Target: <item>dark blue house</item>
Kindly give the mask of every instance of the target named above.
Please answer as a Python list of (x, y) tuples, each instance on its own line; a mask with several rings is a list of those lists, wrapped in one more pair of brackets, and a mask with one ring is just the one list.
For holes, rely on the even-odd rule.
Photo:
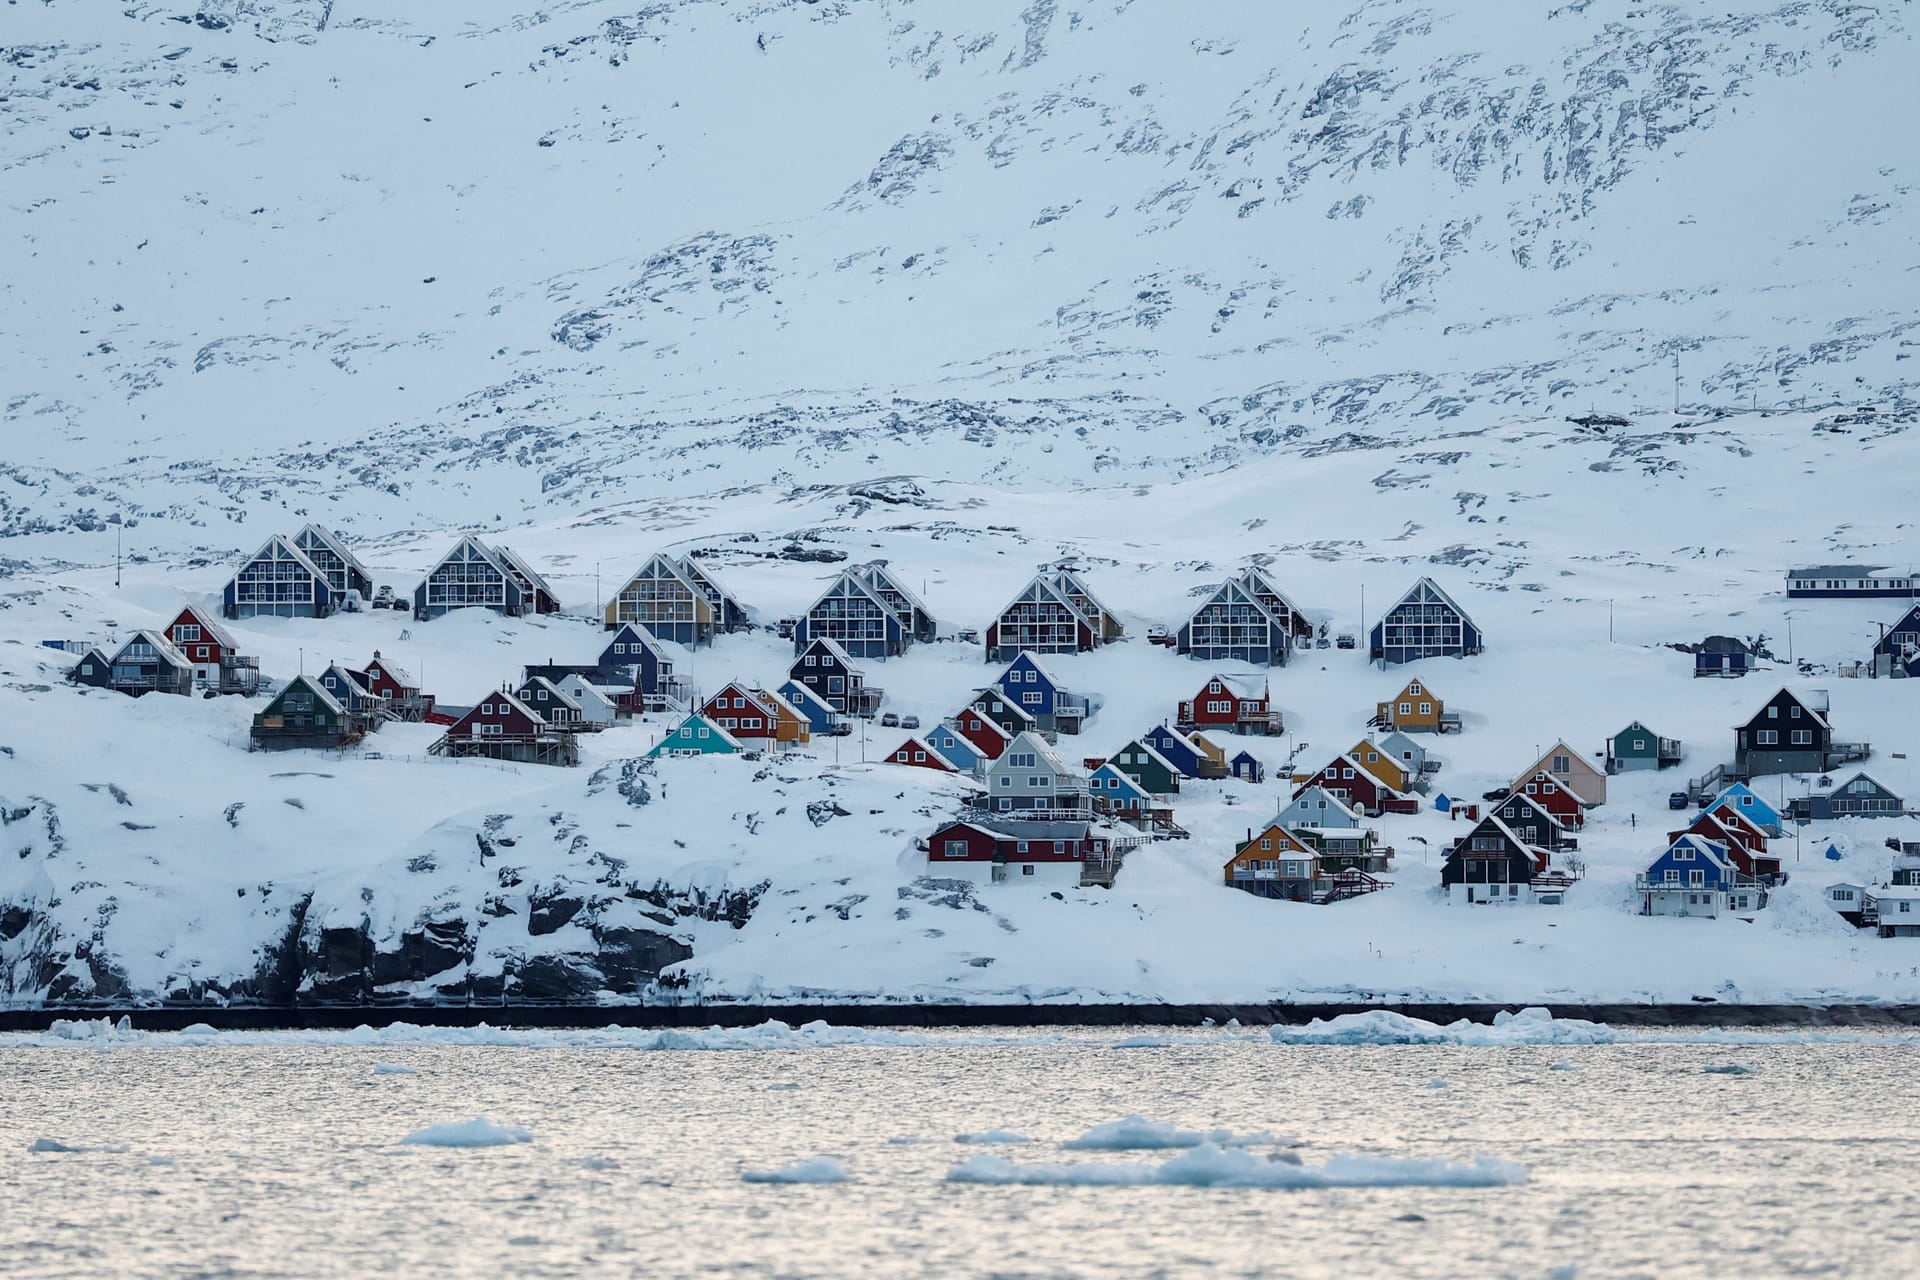
[(815, 636), (807, 641), (788, 670), (791, 680), (804, 686), (837, 713), (870, 718), (875, 714), (884, 696), (884, 690), (867, 686), (865, 673), (841, 643), (825, 636)]
[(1899, 620), (1887, 628), (1873, 648), (1873, 668), (1876, 675), (1900, 674), (1910, 676), (1920, 674), (1920, 604), (1915, 604)]
[(1219, 771), (1212, 767), (1212, 759), (1194, 743), (1192, 739), (1163, 723), (1141, 737), (1139, 741), (1152, 748), (1178, 769), (1184, 778), (1200, 778), (1211, 774), (1216, 777)]
[(1433, 657), (1463, 657), (1481, 653), (1485, 637), (1463, 609), (1429, 578), (1422, 578), (1382, 616), (1370, 633), (1370, 657), (1388, 666)]
[(995, 681), (995, 686), (1012, 702), (1026, 712), (1042, 730), (1059, 734), (1078, 734), (1091, 710), (1089, 699), (1070, 692), (1050, 673), (1032, 652), (1020, 651)]
[(817, 695), (809, 688), (795, 680), (788, 680), (776, 692), (793, 706), (807, 722), (810, 732), (817, 735), (828, 733), (839, 717), (835, 709)]
[(1695, 649), (1695, 676), (1721, 676), (1732, 677), (1743, 676), (1754, 668), (1755, 656), (1750, 648), (1738, 638), (1721, 635), (1710, 636)]

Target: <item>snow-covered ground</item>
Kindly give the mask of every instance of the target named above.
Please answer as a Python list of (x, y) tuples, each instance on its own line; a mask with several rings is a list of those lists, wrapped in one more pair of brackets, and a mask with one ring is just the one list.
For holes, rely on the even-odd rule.
[[(384, 953), (434, 921), (462, 954), (451, 968), (382, 970), (376, 984), (394, 991), (593, 995), (576, 962), (608, 941), (656, 935), (686, 993), (713, 999), (1145, 1000), (1382, 999), (1814, 1000), (1920, 998), (1905, 944), (1855, 933), (1821, 901), (1827, 882), (1884, 880), (1887, 835), (1920, 838), (1920, 822), (1891, 820), (1813, 825), (1777, 844), (1793, 878), (1755, 923), (1639, 918), (1631, 884), (1675, 823), (1667, 792), (1731, 754), (1732, 728), (1780, 684), (1828, 690), (1839, 736), (1875, 745), (1868, 769), (1900, 793), (1916, 793), (1914, 684), (1837, 678), (1899, 609), (1888, 602), (1791, 602), (1780, 595), (1783, 563), (1845, 555), (1905, 563), (1915, 447), (1903, 431), (1847, 439), (1867, 463), (1830, 482), (1831, 438), (1804, 415), (1697, 424), (1642, 423), (1601, 438), (1549, 421), (1425, 445), (1426, 461), (1354, 450), (1298, 455), (1215, 476), (1043, 497), (931, 480), (901, 505), (769, 489), (737, 493), (664, 530), (645, 521), (563, 520), (517, 530), (512, 543), (554, 574), (569, 609), (590, 612), (593, 586), (578, 567), (601, 561), (604, 585), (658, 547), (705, 548), (764, 620), (800, 609), (833, 569), (769, 556), (764, 531), (801, 512), (813, 516), (817, 549), (887, 556), (949, 626), (981, 626), (1043, 558), (1074, 549), (1134, 638), (1049, 665), (1104, 705), (1064, 755), (1101, 755), (1168, 716), (1208, 669), (1143, 641), (1150, 622), (1178, 623), (1201, 585), (1258, 556), (1301, 604), (1349, 631), (1424, 572), (1437, 576), (1487, 630), (1485, 655), (1380, 671), (1357, 652), (1318, 649), (1271, 675), (1290, 735), (1237, 741), (1268, 761), (1275, 781), (1188, 784), (1175, 813), (1194, 838), (1133, 852), (1115, 889), (1046, 893), (1014, 884), (963, 891), (928, 882), (912, 843), (957, 809), (965, 782), (874, 762), (903, 735), (876, 728), (781, 759), (635, 762), (668, 726), (660, 717), (589, 738), (578, 770), (427, 758), (434, 728), (392, 726), (346, 756), (246, 753), (247, 701), (125, 697), (62, 685), (63, 658), (36, 641), (124, 634), (216, 592), (228, 566), (157, 560), (130, 567), (117, 591), (110, 566), (15, 576), (0, 617), (0, 793), (9, 812), (0, 901), (31, 906), (38, 923), (5, 944), (13, 998), (114, 988), (113, 969), (133, 992), (267, 991), (293, 937), (324, 953), (327, 930), (361, 931)], [(1442, 850), (1462, 828), (1430, 810), (1374, 823), (1398, 852), (1392, 890), (1328, 908), (1258, 901), (1220, 883), (1233, 842), (1284, 804), (1286, 755), (1314, 765), (1359, 740), (1372, 707), (1417, 671), (1464, 717), (1465, 731), (1433, 742), (1446, 764), (1435, 789), (1471, 798), (1510, 779), (1558, 737), (1591, 752), (1633, 718), (1687, 744), (1681, 770), (1620, 775), (1581, 837), (1586, 876), (1563, 908), (1497, 912), (1449, 907), (1434, 896)], [(233, 628), (272, 677), (381, 650), (448, 702), (469, 702), (528, 662), (586, 657), (604, 638), (589, 620), (464, 614), (425, 624), (385, 611), (318, 621), (245, 620)], [(934, 721), (992, 675), (977, 648), (947, 641), (871, 668), (892, 710)], [(791, 647), (763, 630), (678, 656), (697, 686), (782, 677)], [(1694, 680), (1689, 657), (1664, 646), (1721, 631), (1765, 639), (1780, 659), (1745, 680)], [(406, 589), (445, 536), (381, 549), (375, 576)], [(1798, 478), (1833, 500), (1777, 507), (1765, 499)], [(1805, 780), (1766, 780), (1767, 799), (1791, 798)]]
[[(1907, 11), (1828, 0), (1690, 6), (1421, 4), (1143, 6), (1110, 0), (982, 0), (978, 3), (488, 0), (418, 15), (353, 0), (209, 0), (197, 6), (9, 5), (0, 91), (0, 224), (13, 244), (0, 301), (0, 998), (287, 997), (293, 992), (641, 998), (662, 965), (678, 998), (1007, 1000), (1348, 998), (1914, 1000), (1920, 969), (1827, 912), (1825, 883), (1880, 881), (1899, 821), (1809, 827), (1783, 846), (1793, 879), (1756, 923), (1639, 919), (1630, 887), (1668, 829), (1667, 791), (1731, 755), (1732, 727), (1780, 683), (1829, 690), (1840, 735), (1874, 743), (1873, 773), (1912, 798), (1916, 688), (1838, 679), (1897, 608), (1783, 599), (1789, 564), (1916, 556), (1910, 129), (1920, 90)], [(1104, 706), (1064, 755), (1099, 756), (1172, 714), (1208, 672), (1143, 640), (1241, 563), (1261, 562), (1299, 603), (1352, 633), (1426, 573), (1464, 602), (1491, 637), (1483, 657), (1419, 668), (1464, 720), (1437, 789), (1474, 799), (1563, 737), (1588, 752), (1633, 718), (1688, 745), (1681, 771), (1621, 777), (1581, 838), (1587, 878), (1558, 912), (1449, 911), (1431, 892), (1452, 824), (1430, 812), (1377, 824), (1399, 853), (1391, 891), (1328, 909), (1258, 902), (1219, 883), (1233, 841), (1279, 809), (1285, 760), (1322, 764), (1408, 676), (1329, 649), (1272, 675), (1290, 735), (1247, 743), (1277, 780), (1187, 786), (1176, 809), (1192, 840), (1137, 851), (1111, 893), (929, 885), (912, 845), (957, 808), (963, 783), (870, 764), (898, 741), (880, 729), (784, 760), (635, 763), (668, 726), (656, 719), (589, 739), (577, 771), (428, 758), (430, 728), (391, 727), (348, 756), (246, 754), (247, 702), (127, 698), (72, 689), (44, 639), (107, 640), (213, 599), (238, 557), (312, 519), (343, 530), (382, 582), (405, 593), (461, 530), (495, 535), (548, 573), (573, 618), (357, 616), (233, 625), (270, 678), (385, 654), (461, 705), (534, 663), (598, 653), (592, 610), (653, 550), (700, 551), (767, 624), (803, 609), (836, 567), (796, 556), (887, 557), (949, 627), (981, 627), (1042, 561), (1073, 555), (1133, 638), (1052, 668)], [(937, 721), (991, 675), (976, 650), (948, 641), (872, 670), (891, 711)], [(759, 631), (678, 658), (698, 687), (783, 678), (788, 647)], [(1695, 681), (1675, 644), (1719, 632), (1764, 639), (1779, 661), (1746, 681)], [(1567, 421), (1595, 409), (1631, 420), (1601, 431)]]

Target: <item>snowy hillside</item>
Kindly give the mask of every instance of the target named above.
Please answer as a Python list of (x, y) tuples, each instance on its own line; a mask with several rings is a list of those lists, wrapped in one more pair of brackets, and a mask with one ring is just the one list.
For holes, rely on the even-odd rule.
[[(1800, 0), (1729, 6), (1368, 2), (1278, 10), (1259, 0), (1197, 6), (1058, 0), (585, 3), (484, 0), (419, 15), (354, 0), (221, 0), (117, 6), (55, 0), (9, 7), (0, 96), (0, 219), (15, 250), (0, 288), (6, 453), (0, 531), (83, 530), (122, 514), (152, 547), (236, 549), (282, 504), (322, 511), (361, 535), (456, 524), (509, 525), (612, 501), (912, 473), (1037, 490), (1221, 469), (1270, 451), (1469, 429), (1568, 412), (1904, 401), (1911, 383), (1912, 117), (1920, 100), (1907, 6)], [(35, 562), (89, 560), (98, 540), (31, 538), (2, 554)]]
[[(1255, 999), (1282, 997), (1920, 999), (1911, 964), (1826, 911), (1825, 883), (1883, 879), (1893, 823), (1809, 828), (1793, 881), (1755, 925), (1637, 918), (1630, 886), (1665, 832), (1672, 773), (1624, 780), (1581, 839), (1589, 876), (1563, 911), (1487, 920), (1433, 900), (1441, 849), (1460, 829), (1430, 812), (1377, 824), (1400, 855), (1391, 891), (1326, 909), (1261, 902), (1220, 885), (1231, 843), (1286, 802), (1283, 783), (1191, 786), (1175, 811), (1194, 838), (1134, 853), (1112, 893), (963, 892), (928, 882), (911, 846), (957, 808), (959, 783), (863, 762), (857, 737), (784, 762), (635, 762), (667, 726), (657, 719), (598, 736), (575, 771), (426, 758), (427, 728), (391, 727), (350, 755), (248, 755), (249, 701), (125, 697), (70, 688), (46, 639), (107, 641), (213, 600), (239, 557), (312, 518), (345, 532), (382, 583), (406, 593), (460, 530), (492, 530), (549, 575), (572, 618), (243, 620), (234, 629), (272, 679), (382, 651), (464, 705), (533, 662), (586, 660), (602, 640), (585, 615), (653, 550), (701, 551), (766, 625), (804, 609), (842, 561), (887, 556), (949, 628), (982, 627), (1042, 560), (1075, 555), (1133, 639), (1054, 667), (1105, 705), (1064, 755), (1102, 755), (1171, 714), (1207, 671), (1143, 640), (1242, 563), (1263, 563), (1300, 604), (1354, 633), (1421, 574), (1433, 574), (1486, 628), (1484, 656), (1420, 669), (1466, 717), (1437, 787), (1477, 798), (1562, 736), (1589, 751), (1634, 717), (1687, 742), (1686, 775), (1729, 758), (1733, 726), (1780, 684), (1830, 689), (1841, 735), (1875, 744), (1874, 775), (1913, 799), (1917, 686), (1838, 679), (1898, 608), (1783, 599), (1788, 564), (1915, 561), (1913, 151), (1920, 82), (1910, 7), (1807, 0), (1718, 5), (1410, 3), (1148, 5), (1127, 0), (558, 0), (411, 8), (343, 0), (211, 0), (191, 6), (34, 0), (0, 18), (0, 503), (0, 999), (412, 995), (610, 998)], [(1405, 676), (1333, 649), (1272, 676), (1292, 736), (1246, 743), (1276, 771), (1344, 750)], [(936, 721), (992, 675), (976, 648), (945, 642), (873, 671), (893, 710)], [(696, 686), (783, 678), (790, 648), (762, 631), (677, 657)], [(1719, 631), (1765, 641), (1774, 663), (1747, 681), (1694, 681), (1675, 645)]]

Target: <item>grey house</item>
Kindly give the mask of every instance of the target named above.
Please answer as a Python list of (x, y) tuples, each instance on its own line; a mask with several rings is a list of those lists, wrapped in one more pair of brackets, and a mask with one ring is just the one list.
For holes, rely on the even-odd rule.
[(1823, 821), (1853, 817), (1874, 818), (1903, 816), (1907, 810), (1903, 799), (1863, 771), (1845, 782), (1828, 790), (1789, 801), (1788, 816), (1798, 822)]

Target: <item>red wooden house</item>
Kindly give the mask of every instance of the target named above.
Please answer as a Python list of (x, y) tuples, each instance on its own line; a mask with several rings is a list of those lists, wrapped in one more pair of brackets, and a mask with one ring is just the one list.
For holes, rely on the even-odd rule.
[(1690, 833), (1725, 846), (1729, 860), (1743, 873), (1760, 879), (1777, 880), (1782, 872), (1781, 859), (1768, 853), (1768, 836), (1752, 820), (1730, 807), (1700, 813), (1691, 824), (1681, 831), (1669, 833), (1670, 844)]
[(351, 672), (369, 692), (382, 699), (387, 710), (400, 720), (418, 722), (430, 721), (452, 723), (444, 718), (435, 720), (433, 696), (423, 694), (415, 679), (403, 669), (384, 659), (379, 651), (375, 650), (371, 661), (364, 670)]
[(989, 872), (992, 882), (1033, 878), (1051, 884), (1111, 885), (1121, 855), (1107, 830), (1081, 821), (1040, 821), (996, 820), (993, 826), (955, 820), (938, 829), (928, 841), (928, 868), (937, 875), (942, 869)]
[(730, 682), (701, 705), (700, 713), (742, 743), (767, 742), (805, 742), (811, 738), (803, 716), (784, 699), (762, 690), (753, 689), (737, 682)]
[(1271, 702), (1266, 677), (1215, 673), (1193, 698), (1181, 701), (1175, 727), (1182, 732), (1210, 729), (1239, 733), (1271, 735), (1283, 732), (1282, 717)]
[(1584, 827), (1587, 807), (1565, 783), (1543, 769), (1516, 782), (1513, 793), (1528, 796), (1550, 813), (1566, 828), (1576, 831)]
[(1336, 758), (1321, 770), (1303, 779), (1296, 777), (1294, 796), (1310, 787), (1319, 786), (1333, 796), (1370, 817), (1376, 817), (1386, 813), (1418, 813), (1418, 799), (1396, 791), (1347, 754)]
[(986, 714), (969, 706), (957, 714), (951, 722), (955, 731), (978, 749), (986, 760), (997, 760), (1012, 740), (1012, 735)]
[(935, 749), (929, 746), (918, 736), (911, 736), (886, 758), (891, 763), (949, 773), (959, 772), (955, 765)]
[(514, 693), (503, 688), (483, 696), (472, 710), (455, 720), (445, 735), (431, 746), (430, 753), (452, 757), (477, 756), (528, 763), (571, 765), (578, 762), (575, 736), (558, 732)]
[(240, 654), (234, 639), (221, 625), (196, 606), (189, 604), (166, 627), (164, 634), (193, 666), (195, 685), (217, 692), (250, 695), (258, 691), (259, 679), (257, 658)]

